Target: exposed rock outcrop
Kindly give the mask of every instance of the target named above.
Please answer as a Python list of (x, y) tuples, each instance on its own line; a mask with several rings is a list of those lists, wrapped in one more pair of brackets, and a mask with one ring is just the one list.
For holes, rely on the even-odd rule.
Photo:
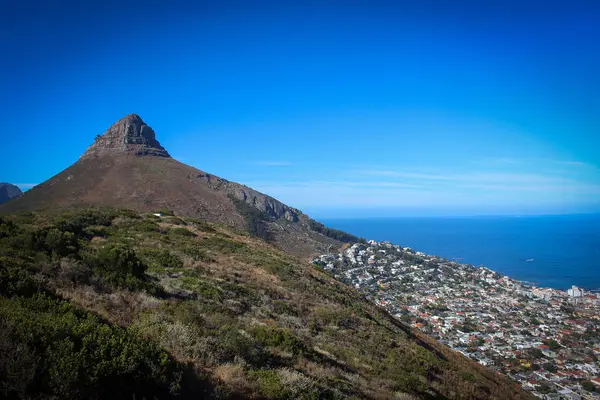
[(97, 136), (95, 141), (80, 158), (108, 155), (106, 154), (129, 154), (139, 156), (151, 156), (170, 157), (169, 153), (164, 149), (156, 139), (154, 130), (149, 126), (136, 114), (130, 114), (120, 120), (114, 124), (101, 136)]

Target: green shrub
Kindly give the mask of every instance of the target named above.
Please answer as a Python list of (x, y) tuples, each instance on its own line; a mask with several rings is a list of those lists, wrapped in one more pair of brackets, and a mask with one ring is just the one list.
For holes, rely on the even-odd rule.
[(84, 229), (84, 233), (86, 237), (92, 238), (97, 236), (98, 237), (108, 237), (111, 229), (105, 226), (89, 226)]
[(218, 350), (222, 359), (226, 361), (230, 361), (234, 359), (234, 357), (238, 356), (251, 363), (256, 364), (263, 363), (266, 356), (260, 345), (247, 335), (241, 332), (234, 326), (225, 325), (219, 328), (218, 332), (215, 336), (218, 341), (217, 344)]
[(189, 230), (185, 228), (177, 227), (178, 228), (173, 228), (169, 230), (169, 234), (176, 236), (189, 237), (193, 237), (197, 236), (194, 233)]
[(40, 284), (34, 279), (32, 275), (22, 267), (16, 266), (9, 260), (5, 257), (0, 257), (0, 295), (7, 297), (18, 296), (32, 296), (40, 290)]
[(0, 299), (0, 351), (9, 357), (0, 357), (0, 397), (36, 398), (42, 393), (53, 398), (69, 399), (114, 397), (119, 398), (157, 398), (169, 397), (177, 393), (182, 369), (168, 354), (149, 341), (123, 329), (103, 323), (100, 319), (64, 301), (38, 294), (31, 298)]
[(217, 301), (223, 300), (223, 293), (219, 288), (212, 284), (199, 279), (194, 277), (184, 277), (179, 279), (183, 284), (183, 288), (191, 290), (205, 298)]
[(130, 219), (140, 219), (141, 217), (138, 212), (128, 209), (115, 209), (117, 210), (113, 210), (114, 218), (118, 217)]
[(293, 354), (301, 354), (307, 350), (307, 349), (303, 342), (287, 330), (274, 327), (269, 327), (260, 325), (252, 329), (251, 332), (258, 342), (265, 346), (280, 348)]
[(278, 276), (283, 279), (287, 279), (293, 276), (295, 267), (293, 264), (287, 262), (272, 258), (264, 257), (259, 257), (256, 264), (270, 273)]
[(326, 227), (326, 226), (314, 220), (310, 219), (308, 223), (310, 228), (314, 231), (339, 241), (349, 243), (353, 242), (366, 243), (366, 240), (339, 230)]
[(9, 237), (15, 234), (18, 229), (16, 225), (12, 221), (4, 219), (5, 218), (0, 217), (0, 239), (5, 237)]
[(140, 260), (132, 249), (122, 244), (108, 245), (97, 251), (91, 251), (85, 255), (85, 261), (88, 266), (96, 277), (100, 279), (100, 282), (116, 287), (127, 288), (131, 290), (140, 290), (145, 289), (155, 293), (157, 288), (145, 281), (145, 273), (147, 266)]
[(248, 248), (246, 244), (237, 242), (227, 239), (216, 236), (211, 237), (203, 238), (200, 243), (201, 246), (220, 253), (227, 254), (237, 253), (242, 252), (247, 250)]
[(183, 262), (179, 257), (164, 249), (144, 248), (141, 254), (145, 259), (149, 263), (159, 267), (170, 268), (179, 268), (183, 267)]
[(183, 253), (191, 257), (196, 261), (209, 262), (214, 262), (215, 260), (214, 258), (209, 255), (206, 251), (196, 246), (188, 246), (183, 249)]
[(134, 228), (136, 230), (142, 232), (159, 232), (161, 231), (160, 227), (156, 222), (146, 219), (140, 221), (135, 223)]
[(261, 369), (257, 370), (249, 371), (249, 377), (258, 383), (259, 393), (263, 396), (273, 399), (281, 399), (288, 398), (288, 392), (283, 384), (277, 371), (270, 369)]
[(78, 247), (78, 243), (74, 233), (67, 231), (62, 231), (56, 228), (51, 228), (45, 233), (45, 237), (40, 239), (40, 247), (43, 247), (46, 252), (50, 254), (55, 253), (60, 256), (65, 256), (76, 253)]
[(85, 210), (80, 210), (64, 214), (57, 218), (54, 225), (60, 230), (72, 232), (79, 236), (83, 235), (86, 227), (95, 225), (106, 226), (110, 226), (115, 215), (109, 211), (102, 211), (94, 209), (87, 209)]
[(472, 382), (476, 382), (476, 378), (472, 373), (468, 372), (463, 372), (461, 375), (464, 380), (467, 381)]

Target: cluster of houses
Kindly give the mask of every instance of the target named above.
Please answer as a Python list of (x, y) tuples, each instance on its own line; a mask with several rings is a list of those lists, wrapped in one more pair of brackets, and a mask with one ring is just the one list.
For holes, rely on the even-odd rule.
[(512, 378), (539, 398), (552, 399), (600, 399), (600, 296), (573, 286), (567, 291), (531, 286), (483, 267), (475, 267), (429, 255), (386, 242), (369, 241), (352, 245), (339, 254), (320, 256), (312, 262), (342, 281), (354, 286), (397, 318), (431, 335), (441, 342), (484, 365)]

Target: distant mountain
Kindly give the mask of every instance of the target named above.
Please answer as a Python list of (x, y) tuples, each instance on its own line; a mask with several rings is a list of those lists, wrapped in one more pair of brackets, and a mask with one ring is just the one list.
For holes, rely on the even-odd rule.
[(2, 204), (14, 198), (21, 196), (23, 193), (18, 187), (12, 184), (8, 183), (0, 183), (0, 204)]
[(358, 241), (356, 237), (324, 227), (301, 212), (249, 187), (224, 179), (179, 162), (172, 158), (156, 138), (155, 132), (137, 114), (131, 114), (116, 122), (102, 135), (97, 136), (95, 141), (75, 164), (29, 191), (17, 200), (0, 207), (0, 213), (9, 213), (21, 210), (47, 210), (80, 207), (122, 207), (144, 212), (169, 210), (180, 216), (201, 218), (209, 221), (230, 225), (272, 242), (282, 249), (305, 258), (339, 247), (345, 242)]

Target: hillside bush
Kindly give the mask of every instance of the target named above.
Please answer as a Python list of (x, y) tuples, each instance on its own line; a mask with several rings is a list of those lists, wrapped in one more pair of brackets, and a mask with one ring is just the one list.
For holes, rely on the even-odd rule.
[(258, 342), (262, 344), (263, 346), (276, 347), (280, 348), (293, 354), (301, 354), (307, 351), (307, 349), (303, 342), (287, 330), (274, 327), (261, 326), (254, 327), (251, 332)]
[(257, 382), (258, 384), (259, 393), (264, 396), (271, 399), (285, 399), (289, 397), (288, 389), (283, 384), (279, 374), (276, 370), (268, 369), (257, 369), (249, 372), (249, 377)]
[(94, 209), (86, 209), (84, 210), (79, 210), (63, 214), (57, 218), (54, 224), (59, 230), (71, 232), (79, 236), (83, 236), (85, 228), (89, 226), (110, 226), (115, 216), (114, 212), (106, 211), (102, 211)]
[(160, 267), (169, 268), (179, 268), (183, 267), (183, 262), (180, 257), (164, 249), (145, 248), (140, 255), (145, 259), (147, 263)]
[(189, 237), (193, 237), (197, 236), (194, 233), (187, 229), (182, 227), (178, 227), (176, 228), (172, 228), (169, 230), (169, 234), (176, 236)]
[(326, 226), (314, 220), (310, 219), (308, 223), (310, 228), (314, 231), (336, 240), (343, 242), (350, 243), (354, 242), (365, 243), (366, 240), (339, 230), (326, 227)]
[(229, 254), (238, 253), (246, 251), (249, 247), (245, 244), (216, 236), (204, 238), (200, 241), (200, 246), (207, 249), (217, 252), (225, 254)]
[(46, 295), (37, 294), (30, 298), (0, 299), (0, 397), (31, 398), (43, 393), (52, 398), (70, 399), (93, 398), (166, 398), (178, 394), (182, 368), (164, 351), (132, 332), (106, 324), (91, 314), (61, 300), (54, 299)]
[(157, 286), (147, 281), (145, 273), (147, 266), (137, 256), (134, 250), (127, 246), (122, 244), (110, 244), (98, 250), (91, 250), (84, 255), (84, 261), (100, 284), (118, 288), (124, 288), (135, 291), (140, 290), (145, 290), (151, 293), (159, 293), (160, 291)]

